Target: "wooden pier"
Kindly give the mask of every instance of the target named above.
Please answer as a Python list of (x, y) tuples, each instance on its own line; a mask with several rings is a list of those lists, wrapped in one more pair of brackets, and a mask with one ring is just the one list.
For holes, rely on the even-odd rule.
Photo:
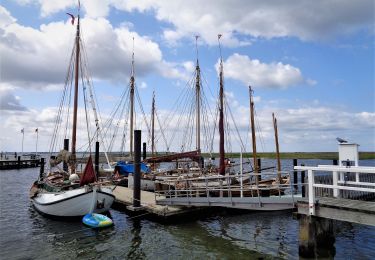
[[(368, 178), (368, 175), (375, 175), (375, 167), (348, 167), (324, 165), (320, 165), (316, 167), (295, 166), (295, 170), (308, 171), (308, 188), (307, 197), (303, 199), (299, 199), (297, 203), (298, 213), (299, 214), (355, 223), (375, 226), (375, 201), (366, 201), (354, 198), (371, 197), (373, 196), (355, 196), (350, 199), (342, 197), (347, 195), (348, 190), (354, 194), (358, 194), (358, 192), (371, 194), (375, 194), (375, 181), (368, 182), (373, 178)], [(332, 184), (321, 183), (317, 182), (320, 172), (332, 174)], [(333, 190), (330, 192), (319, 192), (320, 189)], [(347, 178), (353, 175), (354, 180)], [(314, 175), (318, 172), (317, 176)]]
[(20, 156), (16, 157), (18, 158), (10, 159), (4, 159), (0, 160), (0, 170), (18, 169), (25, 168), (34, 168), (39, 166), (40, 164), (40, 159), (37, 159), (23, 158)]
[[(155, 193), (146, 191), (141, 191), (141, 210), (150, 213), (159, 217), (170, 217), (184, 214), (192, 212), (197, 210), (197, 208), (180, 206), (169, 206), (157, 205), (155, 198)], [(120, 186), (116, 186), (113, 191), (113, 195), (115, 195), (115, 204), (126, 206), (128, 210), (132, 211), (133, 199), (133, 189), (128, 188)]]

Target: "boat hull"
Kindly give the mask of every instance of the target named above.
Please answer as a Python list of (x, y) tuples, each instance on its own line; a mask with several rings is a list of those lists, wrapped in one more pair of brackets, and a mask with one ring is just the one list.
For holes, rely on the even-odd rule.
[(98, 213), (102, 213), (109, 210), (115, 198), (110, 188), (96, 187), (95, 186), (91, 188), (87, 187), (82, 187), (77, 189), (58, 192), (41, 192), (32, 198), (33, 205), (38, 211), (46, 215), (57, 217), (79, 217), (91, 212)]

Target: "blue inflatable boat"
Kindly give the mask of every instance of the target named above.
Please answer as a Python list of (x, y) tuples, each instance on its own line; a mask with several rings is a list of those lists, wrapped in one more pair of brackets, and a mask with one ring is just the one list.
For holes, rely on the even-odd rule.
[(113, 225), (113, 221), (108, 217), (104, 215), (95, 213), (90, 213), (88, 214), (87, 214), (83, 217), (82, 222), (86, 225), (93, 228), (99, 228), (108, 227)]

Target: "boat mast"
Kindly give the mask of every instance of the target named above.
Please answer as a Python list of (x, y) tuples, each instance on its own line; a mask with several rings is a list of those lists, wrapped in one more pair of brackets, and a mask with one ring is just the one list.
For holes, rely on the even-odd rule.
[(224, 108), (224, 104), (223, 100), (224, 92), (223, 71), (223, 63), (222, 59), (221, 50), (220, 39), (222, 35), (220, 34), (219, 33), (218, 38), (220, 53), (220, 70), (219, 74), (220, 80), (219, 104), (219, 133), (220, 137), (219, 146), (220, 157), (219, 174), (221, 175), (225, 175), (225, 166), (224, 162), (225, 158), (224, 142), (224, 111), (223, 113)]
[[(252, 139), (253, 157), (254, 169), (254, 173), (259, 173), (259, 168), (257, 160), (256, 138), (255, 131), (254, 109), (253, 92), (253, 91), (250, 85), (249, 87), (250, 103), (250, 115), (251, 123)], [(258, 184), (258, 176), (256, 176), (256, 184)]]
[(71, 168), (71, 174), (75, 173), (76, 169), (76, 141), (77, 119), (78, 101), (78, 97), (79, 69), (80, 45), (80, 17), (78, 13), (77, 29), (76, 34), (75, 49), (76, 53), (75, 58), (75, 75), (74, 96), (74, 105), (73, 109), (72, 136), (72, 144), (71, 153), (73, 161)]
[(154, 128), (155, 130), (154, 126), (155, 112), (155, 92), (153, 92), (152, 106), (151, 121), (152, 126), (151, 133), (151, 146), (152, 158), (154, 158), (155, 154), (154, 136)]
[(273, 121), (274, 132), (275, 136), (276, 152), (277, 161), (278, 177), (279, 181), (281, 181), (281, 164), (279, 150), (278, 133), (277, 124), (277, 120), (274, 115), (274, 113), (272, 113)]
[(134, 59), (134, 36), (133, 38), (133, 44), (132, 63), (131, 73), (130, 84), (130, 151), (130, 157), (133, 157), (133, 132), (134, 124), (133, 126), (134, 120), (134, 96), (135, 82)]
[(198, 58), (198, 54), (197, 41), (199, 37), (200, 36), (195, 36), (196, 40), (196, 54), (197, 58), (196, 63), (196, 151), (197, 149), (200, 153), (200, 141), (201, 143), (200, 136), (200, 110), (201, 104), (200, 99), (201, 101), (200, 84), (201, 86), (200, 77), (200, 70)]

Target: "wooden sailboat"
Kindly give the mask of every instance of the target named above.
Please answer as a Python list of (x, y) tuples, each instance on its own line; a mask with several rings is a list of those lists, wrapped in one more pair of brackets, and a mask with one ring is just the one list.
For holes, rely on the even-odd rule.
[[(51, 158), (51, 172), (42, 172), (38, 179), (33, 185), (30, 191), (30, 196), (33, 204), (37, 211), (49, 216), (66, 217), (73, 217), (82, 216), (88, 213), (99, 213), (108, 211), (114, 200), (114, 196), (111, 188), (102, 184), (97, 182), (92, 160), (90, 155), (83, 172), (78, 172), (77, 165), (77, 155), (76, 151), (77, 131), (78, 100), (79, 90), (79, 73), (82, 69), (80, 64), (81, 58), (80, 17), (78, 13), (77, 20), (77, 26), (75, 44), (73, 50), (71, 64), (70, 68), (74, 67), (74, 95), (72, 127), (72, 141), (71, 152), (63, 150), (58, 154), (57, 158)], [(54, 136), (52, 143), (56, 142), (57, 132), (62, 116), (59, 112), (56, 122)], [(56, 171), (52, 171), (53, 166), (57, 166), (64, 160), (64, 165), (63, 169), (60, 168)], [(69, 68), (68, 76), (72, 74)], [(67, 171), (68, 166), (70, 166), (70, 171)], [(91, 141), (89, 137), (90, 148), (92, 139)], [(64, 141), (64, 147), (67, 142)]]

